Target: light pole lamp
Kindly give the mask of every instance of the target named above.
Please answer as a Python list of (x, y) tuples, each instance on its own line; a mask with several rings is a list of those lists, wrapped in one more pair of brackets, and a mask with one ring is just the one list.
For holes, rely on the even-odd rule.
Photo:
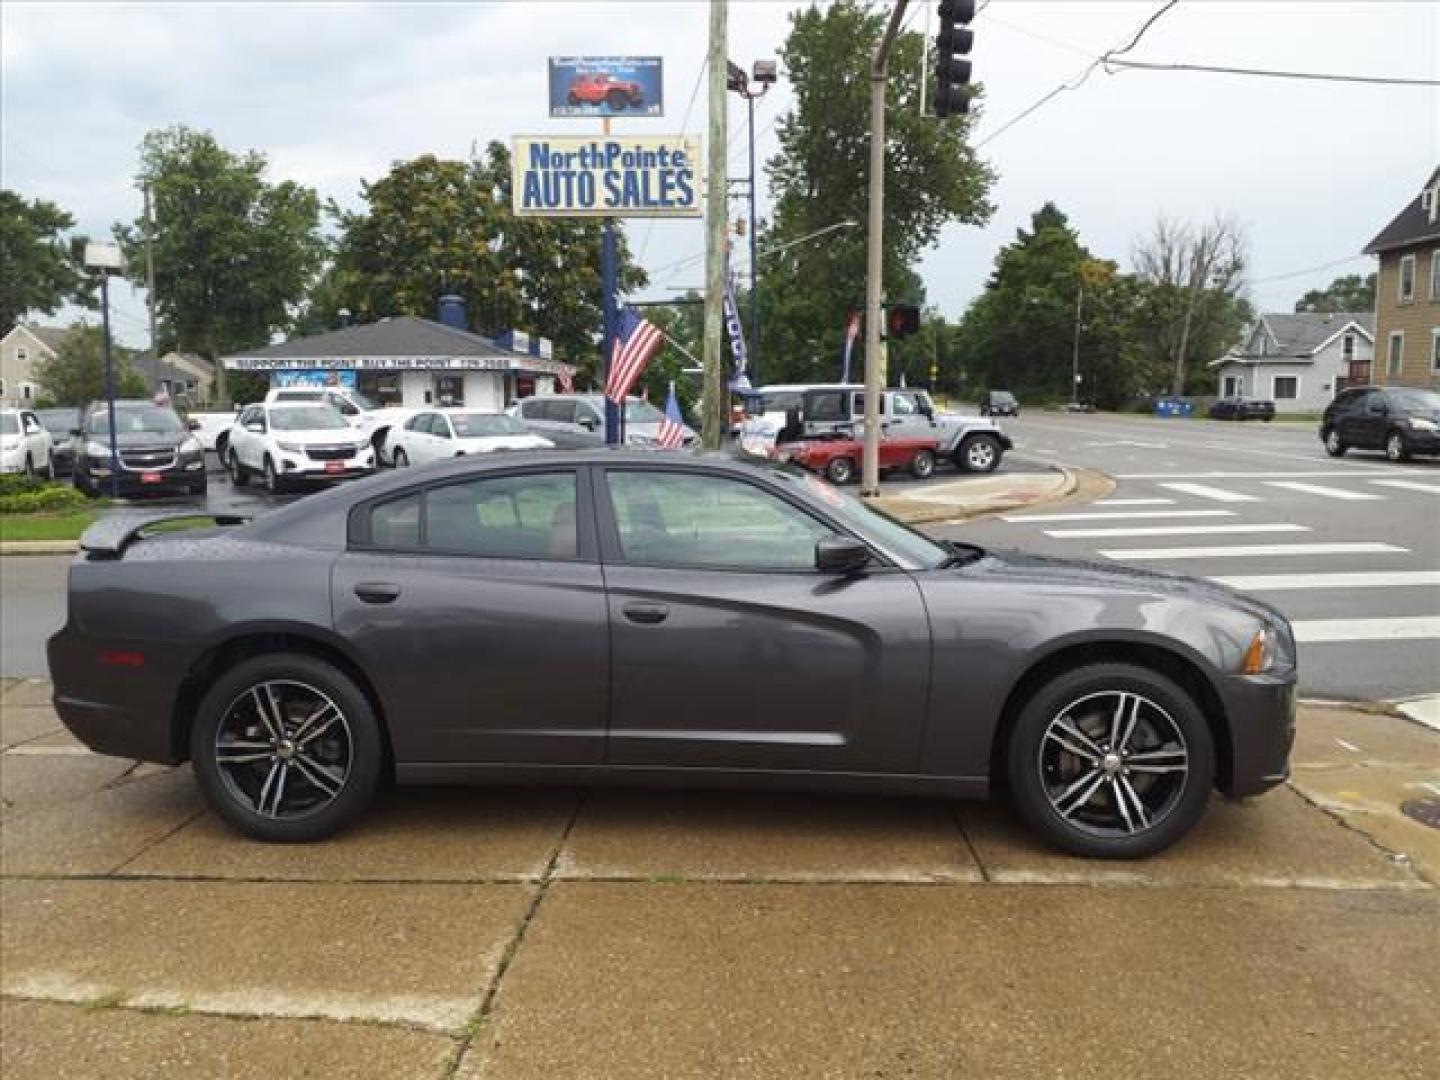
[(113, 275), (123, 273), (123, 258), (121, 250), (116, 244), (87, 243), (84, 252), (84, 266), (99, 275), (102, 305), (102, 338), (108, 420), (110, 460), (109, 464), (111, 496), (118, 497), (118, 478), (119, 464), (115, 416), (115, 387), (108, 299), (108, 280)]
[(759, 339), (758, 300), (758, 281), (759, 277), (756, 228), (756, 204), (754, 103), (778, 80), (778, 66), (775, 60), (756, 60), (748, 77), (744, 70), (731, 61), (727, 61), (727, 88), (746, 99), (748, 115), (748, 166), (749, 236), (751, 272), (749, 305), (750, 309), (750, 334), (749, 354), (752, 377), (758, 369)]

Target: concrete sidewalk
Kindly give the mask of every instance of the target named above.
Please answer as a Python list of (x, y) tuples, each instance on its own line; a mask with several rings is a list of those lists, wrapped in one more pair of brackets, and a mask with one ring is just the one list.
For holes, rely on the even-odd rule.
[(1303, 707), (1292, 784), (1253, 801), (1217, 801), (1196, 833), (1165, 855), (1140, 863), (1094, 863), (1041, 849), (1003, 807), (914, 800), (697, 792), (418, 789), (394, 791), (361, 827), (333, 841), (309, 846), (265, 846), (238, 839), (202, 810), (187, 768), (172, 770), (92, 756), (58, 728), (43, 681), (9, 682), (0, 698), (0, 1020), (4, 1077), (390, 1077), (1195, 1076), (1422, 1077), (1440, 1054), (1440, 834), (1400, 812), (1440, 779), (1440, 734), (1387, 712)]

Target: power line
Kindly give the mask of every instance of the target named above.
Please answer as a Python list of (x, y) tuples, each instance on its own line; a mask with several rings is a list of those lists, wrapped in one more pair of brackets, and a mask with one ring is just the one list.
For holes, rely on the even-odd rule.
[(1249, 76), (1381, 85), (1422, 86), (1431, 87), (1440, 86), (1440, 79), (1431, 79), (1291, 71), (1229, 67), (1212, 65), (1115, 60), (1111, 56), (1104, 61), (1107, 73), (1114, 74), (1111, 68), (1159, 71), (1173, 71), (1215, 73)]
[[(708, 65), (708, 55), (702, 62), (688, 102), (679, 127), (679, 131), (684, 134), (694, 105)], [(635, 263), (642, 263), (651, 240), (657, 219), (653, 217), (647, 220), (646, 230), (641, 240), (641, 245)]]
[(1277, 281), (1292, 279), (1336, 267), (1362, 259), (1367, 259), (1371, 257), (1362, 254), (1348, 256), (1323, 264), (1303, 269), (1252, 280), (1248, 284), (1257, 285)]

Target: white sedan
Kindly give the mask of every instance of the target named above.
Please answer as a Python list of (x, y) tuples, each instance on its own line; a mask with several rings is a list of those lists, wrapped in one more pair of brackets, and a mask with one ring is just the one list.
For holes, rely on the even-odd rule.
[(385, 446), (386, 456), (398, 467), (422, 464), (463, 455), (502, 451), (552, 448), (554, 443), (529, 431), (518, 419), (504, 414), (488, 413), (461, 408), (445, 408), (418, 412), (399, 427), (389, 433)]
[(376, 470), (376, 453), (364, 433), (353, 428), (338, 411), (328, 404), (295, 405), (289, 404), (263, 404), (246, 407), (230, 430), (225, 440), (224, 463), (237, 487), (247, 483), (251, 475), (259, 474), (272, 494), (301, 479), (340, 479), (368, 475)]
[(52, 438), (33, 411), (22, 409), (2, 409), (0, 413), (0, 473), (22, 473), (53, 477)]

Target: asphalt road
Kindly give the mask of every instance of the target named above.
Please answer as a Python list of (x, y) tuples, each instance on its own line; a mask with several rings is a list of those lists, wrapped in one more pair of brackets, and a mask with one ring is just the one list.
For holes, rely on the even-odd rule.
[(1440, 692), (1440, 462), (1430, 459), (1396, 466), (1381, 456), (1354, 452), (1339, 460), (1325, 456), (1313, 425), (1167, 420), (1133, 416), (1034, 413), (1003, 422), (1021, 457), (1095, 468), (1117, 479), (1112, 497), (1086, 506), (1056, 508), (945, 529), (945, 535), (989, 546), (1119, 562), (1202, 577), (1221, 577), (1276, 606), (1294, 621), (1300, 641), (1301, 686), (1311, 696), (1350, 700), (1392, 700)]

